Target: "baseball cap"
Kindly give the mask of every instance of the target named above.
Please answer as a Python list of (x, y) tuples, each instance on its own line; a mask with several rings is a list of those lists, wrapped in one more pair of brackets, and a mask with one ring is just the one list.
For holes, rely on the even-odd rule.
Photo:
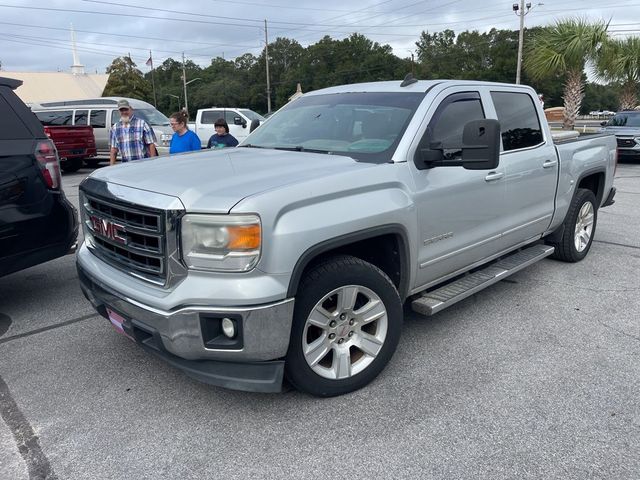
[(132, 107), (130, 105), (127, 99), (121, 99), (119, 101), (118, 99), (117, 105), (118, 109), (127, 108), (127, 109)]

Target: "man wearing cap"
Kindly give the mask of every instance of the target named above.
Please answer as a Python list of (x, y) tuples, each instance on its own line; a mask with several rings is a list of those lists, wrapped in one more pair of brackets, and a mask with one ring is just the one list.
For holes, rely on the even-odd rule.
[(110, 135), (110, 165), (115, 165), (117, 154), (120, 153), (122, 162), (127, 162), (157, 156), (156, 146), (155, 148), (156, 137), (151, 127), (142, 119), (133, 114), (133, 109), (127, 100), (121, 99), (117, 104), (121, 117), (119, 122), (113, 125)]

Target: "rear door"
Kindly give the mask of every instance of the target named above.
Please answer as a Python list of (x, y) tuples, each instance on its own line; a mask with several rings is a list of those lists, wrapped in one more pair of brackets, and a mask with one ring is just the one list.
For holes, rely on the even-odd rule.
[(497, 87), (491, 89), (491, 96), (501, 128), (502, 146), (500, 162), (505, 168), (506, 177), (505, 205), (505, 229), (502, 240), (505, 246), (511, 246), (540, 237), (550, 224), (554, 210), (555, 193), (559, 166), (556, 151), (551, 139), (545, 139), (535, 103), (540, 101), (526, 91), (501, 90)]

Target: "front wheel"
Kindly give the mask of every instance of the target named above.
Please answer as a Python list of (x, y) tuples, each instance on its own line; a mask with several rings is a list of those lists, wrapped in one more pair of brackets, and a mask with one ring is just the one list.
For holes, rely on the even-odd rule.
[(583, 259), (587, 254), (592, 244), (596, 228), (597, 216), (596, 198), (591, 190), (583, 189), (578, 189), (573, 198), (564, 222), (564, 230), (561, 239), (557, 242), (549, 243), (555, 247), (555, 251), (552, 257), (562, 261), (571, 262), (577, 262)]
[(344, 394), (361, 388), (373, 380), (391, 359), (400, 338), (402, 319), (402, 304), (397, 290), (386, 274), (372, 264), (351, 256), (336, 256), (320, 264), (307, 273), (301, 283), (295, 306), (290, 344), (285, 363), (286, 375), (291, 384), (300, 390), (318, 396), (332, 396)]

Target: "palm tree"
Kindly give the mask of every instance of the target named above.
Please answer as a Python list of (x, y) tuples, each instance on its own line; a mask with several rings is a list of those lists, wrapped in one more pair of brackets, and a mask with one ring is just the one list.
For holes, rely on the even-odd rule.
[(534, 80), (539, 80), (557, 74), (564, 74), (566, 78), (563, 97), (564, 101), (564, 108), (563, 129), (573, 129), (584, 95), (584, 86), (583, 75), (586, 63), (595, 61), (607, 37), (608, 23), (600, 22), (592, 24), (581, 18), (558, 20), (555, 25), (543, 29), (533, 38), (528, 49), (524, 63), (525, 69)]
[(612, 82), (618, 82), (622, 84), (622, 88), (619, 100), (619, 106), (621, 110), (626, 110), (635, 108), (638, 104), (638, 97), (637, 92), (640, 79), (640, 37), (630, 37), (622, 40), (618, 39), (611, 39), (605, 43), (600, 56), (596, 64), (597, 73), (599, 78), (605, 81)]

